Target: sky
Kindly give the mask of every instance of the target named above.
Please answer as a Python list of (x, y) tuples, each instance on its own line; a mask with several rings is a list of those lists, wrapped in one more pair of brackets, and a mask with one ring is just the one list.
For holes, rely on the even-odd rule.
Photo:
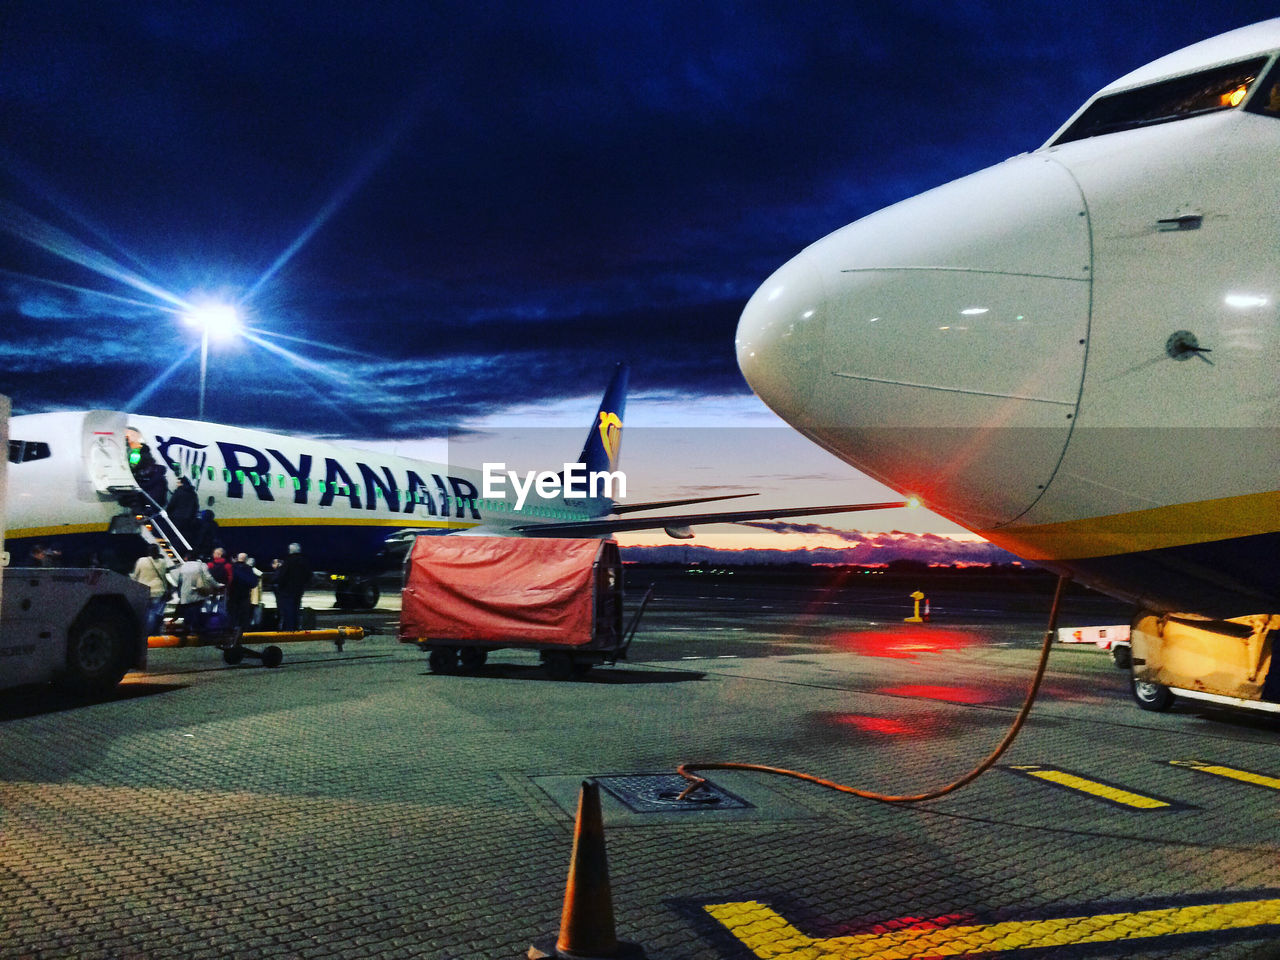
[[(750, 294), (775, 268), (818, 237), (879, 208), (1041, 144), (1093, 91), (1133, 68), (1189, 43), (1275, 14), (1265, 2), (895, 3), (503, 2), (76, 2), (9, 0), (0, 11), (0, 386), (18, 413), (97, 407), (194, 418), (199, 394), (199, 336), (180, 319), (192, 305), (215, 300), (237, 303), (251, 336), (209, 350), (206, 420), (410, 447), (427, 437), (586, 424), (616, 360), (632, 364), (628, 427), (752, 436), (743, 453), (679, 465), (739, 475), (743, 456), (794, 494), (793, 479), (818, 474), (840, 486), (830, 503), (875, 487), (825, 454), (773, 453), (780, 424), (753, 398), (737, 369), (732, 342), (737, 318)], [(661, 455), (656, 497), (687, 491), (701, 480), (674, 481), (676, 460)]]

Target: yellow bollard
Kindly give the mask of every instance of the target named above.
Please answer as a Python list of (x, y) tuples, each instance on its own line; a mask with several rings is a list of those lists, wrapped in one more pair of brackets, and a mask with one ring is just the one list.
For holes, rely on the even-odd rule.
[(921, 615), (920, 601), (926, 598), (922, 591), (916, 590), (908, 596), (914, 601), (914, 610), (913, 615), (904, 619), (904, 622), (911, 623), (923, 623), (924, 619)]

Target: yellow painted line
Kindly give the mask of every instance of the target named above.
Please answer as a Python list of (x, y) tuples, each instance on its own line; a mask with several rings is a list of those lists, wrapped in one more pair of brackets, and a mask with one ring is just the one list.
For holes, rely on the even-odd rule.
[(1095, 781), (1064, 771), (1034, 766), (1012, 766), (1007, 769), (1019, 771), (1030, 776), (1115, 803), (1139, 809), (1155, 809), (1168, 808), (1173, 805), (1167, 801), (1146, 796)]
[(1267, 776), (1247, 771), (1229, 767), (1192, 761), (1170, 761), (1171, 765), (1183, 766), (1203, 772), (1280, 791), (1280, 778)]
[[(940, 957), (1086, 944), (1149, 939), (1186, 934), (1238, 930), (1280, 924), (1280, 898), (1070, 917), (897, 930), (818, 939), (806, 935), (765, 904), (752, 901), (708, 905), (703, 908), (761, 960), (906, 960), (913, 957)], [(1259, 931), (1258, 937), (1272, 935)]]

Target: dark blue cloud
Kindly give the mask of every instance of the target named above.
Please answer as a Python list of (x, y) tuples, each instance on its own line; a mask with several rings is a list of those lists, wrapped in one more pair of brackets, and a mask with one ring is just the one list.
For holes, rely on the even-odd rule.
[[(1038, 145), (1098, 86), (1168, 50), (1271, 14), (1267, 3), (1169, 4), (1095, 0), (1076, 5), (767, 3), (517, 4), (386, 2), (54, 3), (15, 5), (0, 30), (0, 183), (12, 205), (0, 214), (0, 314), (9, 361), (0, 382), (19, 410), (124, 404), (192, 345), (169, 304), (120, 280), (124, 274), (174, 294), (254, 291), (245, 309), (259, 328), (314, 342), (279, 344), (338, 371), (330, 377), (253, 346), (212, 362), (210, 417), (301, 430), (334, 429), (334, 407), (373, 435), (398, 436), (448, 428), (523, 396), (534, 401), (593, 391), (614, 359), (632, 359), (636, 387), (696, 395), (745, 391), (732, 357), (732, 328), (741, 305), (767, 273), (809, 241), (883, 205)], [(194, 366), (149, 393), (145, 412), (192, 413)], [(83, 254), (87, 248), (111, 260), (110, 276)], [(320, 345), (370, 353), (358, 359)]]

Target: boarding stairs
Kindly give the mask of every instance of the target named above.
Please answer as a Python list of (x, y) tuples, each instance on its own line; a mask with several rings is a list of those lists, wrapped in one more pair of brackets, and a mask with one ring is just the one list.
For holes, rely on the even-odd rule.
[[(167, 573), (180, 565), (190, 546), (176, 525), (163, 508), (137, 487), (127, 493), (121, 492), (119, 498), (126, 510), (112, 518), (110, 532), (118, 534), (136, 534), (149, 544), (153, 544), (158, 548), (160, 561)], [(149, 513), (136, 509), (144, 497), (151, 505), (154, 511)]]
[(190, 546), (164, 508), (164, 504), (159, 503), (138, 486), (129, 464), (128, 429), (123, 414), (107, 411), (94, 411), (86, 415), (85, 455), (90, 483), (97, 495), (117, 501), (125, 510), (111, 518), (110, 533), (140, 535), (146, 543), (157, 545), (161, 561), (167, 572), (179, 566)]

